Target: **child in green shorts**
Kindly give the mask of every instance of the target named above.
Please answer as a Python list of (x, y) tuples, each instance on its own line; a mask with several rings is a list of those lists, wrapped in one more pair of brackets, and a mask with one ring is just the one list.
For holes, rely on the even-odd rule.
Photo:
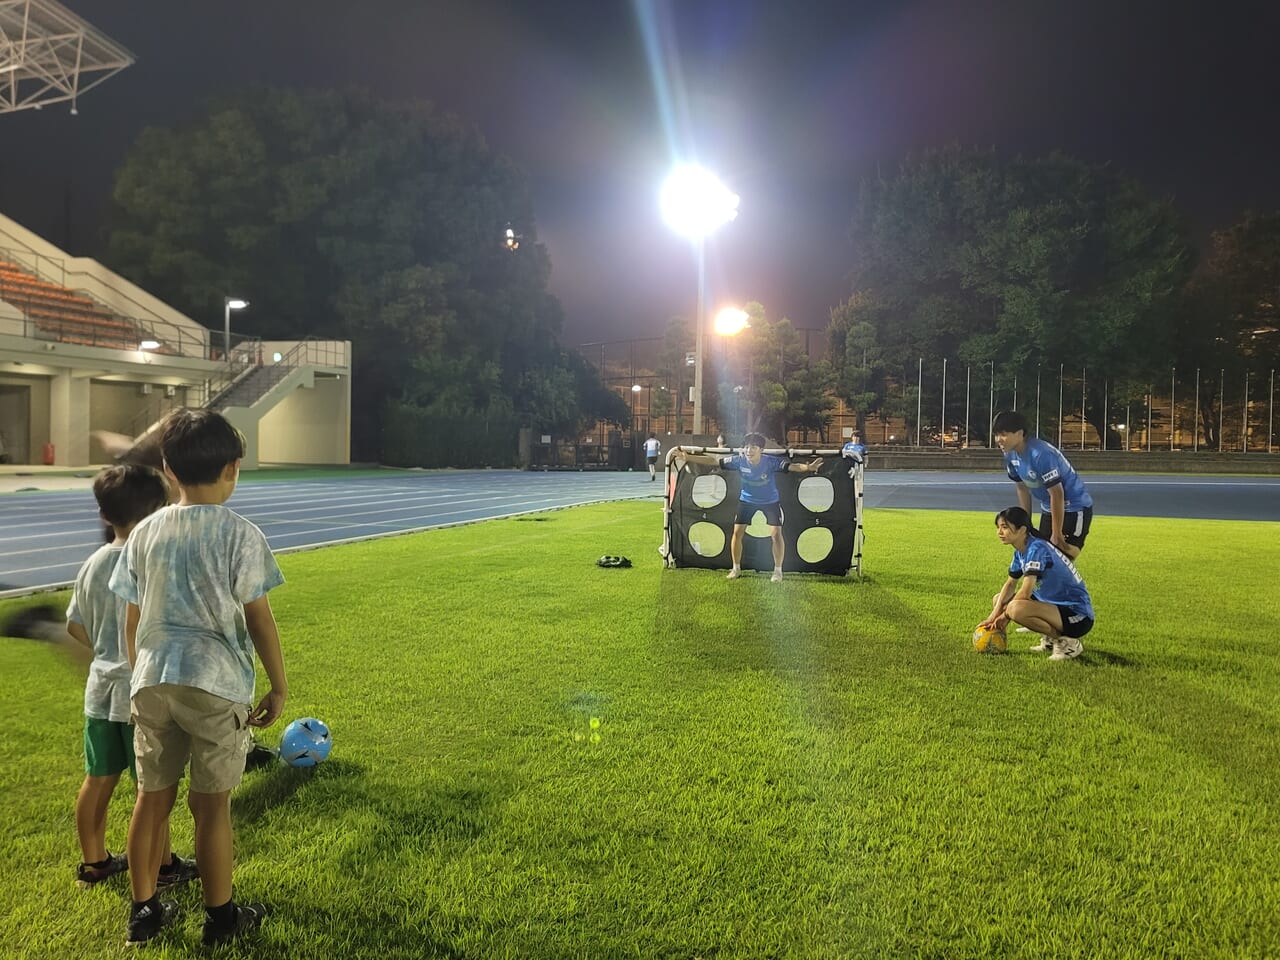
[[(114, 540), (98, 549), (79, 570), (67, 614), (67, 633), (93, 651), (84, 698), (85, 721), (84, 742), (86, 776), (77, 798), (75, 816), (83, 860), (77, 870), (77, 885), (87, 889), (128, 868), (125, 855), (112, 855), (105, 846), (108, 803), (126, 767), (135, 778), (134, 729), (130, 716), (130, 671), (125, 642), (125, 603), (106, 586), (135, 524), (167, 503), (168, 491), (163, 475), (149, 467), (126, 465), (105, 468), (95, 480), (93, 488), (102, 518), (113, 528)], [(158, 885), (169, 888), (199, 875), (194, 863), (171, 854), (166, 828), (164, 858), (158, 876)]]

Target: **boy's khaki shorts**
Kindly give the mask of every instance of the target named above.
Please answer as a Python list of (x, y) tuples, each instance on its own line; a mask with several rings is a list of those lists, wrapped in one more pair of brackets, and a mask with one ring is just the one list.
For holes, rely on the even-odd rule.
[(244, 771), (247, 742), (250, 732), (248, 725), (249, 705), (233, 702), (194, 687), (167, 684), (140, 689), (132, 698), (132, 717), (135, 728), (135, 747), (138, 787), (143, 793), (164, 790), (178, 783), (189, 760), (191, 769), (189, 790), (200, 793), (217, 793), (229, 791), (239, 784)]

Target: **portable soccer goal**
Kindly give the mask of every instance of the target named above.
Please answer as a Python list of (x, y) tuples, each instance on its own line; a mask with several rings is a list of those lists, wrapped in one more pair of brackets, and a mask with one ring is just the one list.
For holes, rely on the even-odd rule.
[[(800, 474), (780, 473), (775, 476), (783, 518), (782, 531), (785, 544), (784, 570), (834, 575), (861, 574), (864, 537), (863, 508), (864, 461), (859, 456), (826, 449), (769, 450), (765, 452), (807, 461), (820, 456), (824, 461), (816, 473)], [(677, 449), (666, 455), (664, 525), (661, 551), (666, 566), (731, 569), (730, 542), (739, 502), (740, 480), (737, 471), (686, 462)], [(743, 546), (742, 569), (773, 570), (769, 528), (758, 510), (747, 528)], [(691, 447), (687, 451), (727, 458), (736, 452), (729, 448)]]

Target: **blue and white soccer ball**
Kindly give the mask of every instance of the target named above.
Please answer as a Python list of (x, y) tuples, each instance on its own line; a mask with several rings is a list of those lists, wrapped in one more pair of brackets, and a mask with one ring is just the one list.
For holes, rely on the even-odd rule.
[(294, 767), (311, 767), (317, 765), (329, 756), (332, 746), (332, 741), (329, 729), (323, 721), (315, 718), (301, 718), (290, 723), (285, 730), (280, 743), (279, 753), (281, 760)]

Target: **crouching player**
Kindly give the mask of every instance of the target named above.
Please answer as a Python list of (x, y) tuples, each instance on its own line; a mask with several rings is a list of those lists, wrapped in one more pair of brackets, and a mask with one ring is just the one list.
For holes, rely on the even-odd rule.
[(1013, 548), (1014, 554), (1005, 585), (994, 598), (991, 615), (979, 626), (1003, 628), (1011, 621), (1043, 635), (1051, 644), (1050, 660), (1074, 659), (1084, 651), (1081, 639), (1094, 625), (1094, 612), (1086, 585), (1069, 558), (1033, 528), (1028, 512), (1021, 507), (1010, 507), (996, 514), (995, 524), (1000, 541)]

